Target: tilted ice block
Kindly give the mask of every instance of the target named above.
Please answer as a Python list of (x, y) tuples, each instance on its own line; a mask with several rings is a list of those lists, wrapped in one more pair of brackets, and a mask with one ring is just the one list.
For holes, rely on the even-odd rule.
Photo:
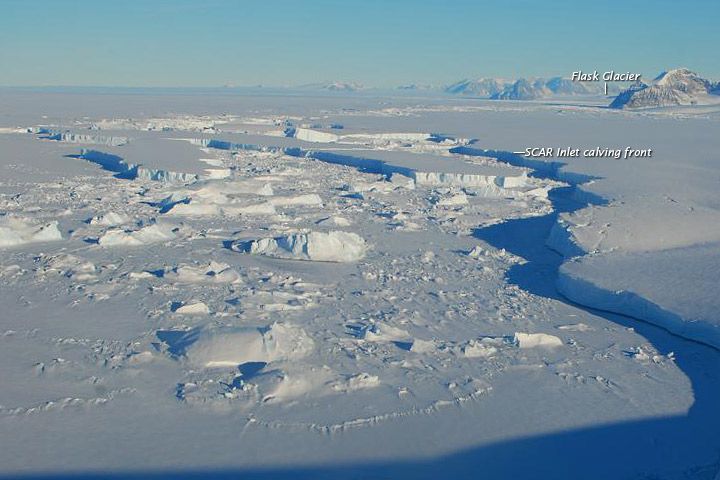
[(364, 257), (368, 247), (364, 239), (355, 233), (336, 231), (329, 232), (318, 232), (302, 233), (272, 238), (264, 238), (247, 242), (238, 242), (232, 245), (232, 249), (237, 251), (274, 257), (301, 260), (332, 262), (354, 262)]
[(200, 178), (198, 175), (189, 173), (156, 169), (152, 169), (140, 166), (138, 166), (136, 170), (136, 178), (145, 180), (158, 181), (162, 181), (172, 183), (191, 183), (196, 181)]
[(82, 149), (80, 157), (84, 159), (97, 164), (107, 170), (117, 173), (119, 177), (129, 179), (139, 179), (155, 181), (164, 181), (174, 183), (191, 183), (199, 179), (198, 175), (189, 173), (169, 171), (160, 169), (150, 169), (137, 164), (127, 163), (122, 157), (115, 155), (94, 150)]
[(65, 132), (48, 132), (46, 139), (69, 143), (90, 144), (112, 146), (119, 146), (127, 144), (130, 140), (126, 137), (118, 136), (104, 136), (88, 134)]
[(0, 248), (17, 246), (30, 243), (44, 242), (62, 240), (62, 235), (58, 228), (58, 222), (55, 221), (43, 224), (38, 224), (32, 220), (18, 217), (3, 216), (0, 216)]
[(339, 137), (337, 135), (315, 130), (304, 128), (296, 128), (292, 127), (285, 130), (285, 136), (296, 138), (299, 140), (318, 143), (329, 143), (338, 141)]

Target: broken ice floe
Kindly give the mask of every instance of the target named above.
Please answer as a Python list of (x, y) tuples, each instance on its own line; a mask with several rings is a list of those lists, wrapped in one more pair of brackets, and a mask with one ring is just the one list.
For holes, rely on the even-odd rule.
[(462, 191), (449, 191), (441, 193), (439, 191), (436, 195), (431, 198), (431, 200), (435, 205), (443, 207), (453, 207), (465, 205), (469, 204), (467, 195)]
[(484, 248), (479, 245), (475, 245), (467, 254), (468, 257), (484, 261), (492, 259), (495, 260), (499, 260), (511, 264), (524, 264), (528, 262), (523, 258), (506, 251), (504, 248), (499, 250), (492, 249), (492, 250)]
[(516, 344), (521, 348), (534, 348), (538, 347), (547, 348), (554, 348), (564, 345), (561, 339), (552, 335), (541, 333), (528, 333), (516, 332), (514, 338)]
[(79, 281), (83, 281), (94, 280), (98, 271), (97, 267), (92, 262), (70, 254), (60, 254), (47, 257), (41, 255), (37, 260), (41, 262), (41, 266), (36, 270), (36, 275), (43, 276), (53, 274), (64, 276)]
[(79, 157), (99, 165), (105, 169), (116, 173), (118, 177), (128, 179), (138, 179), (152, 181), (164, 181), (172, 183), (191, 183), (198, 180), (199, 176), (196, 174), (143, 167), (139, 164), (129, 163), (119, 156), (94, 150), (86, 149), (82, 149)]
[(119, 146), (127, 144), (130, 140), (126, 137), (122, 136), (106, 136), (90, 134), (67, 132), (57, 132), (45, 129), (41, 129), (37, 133), (46, 135), (43, 138), (47, 140), (53, 140), (66, 143), (90, 144), (110, 146)]

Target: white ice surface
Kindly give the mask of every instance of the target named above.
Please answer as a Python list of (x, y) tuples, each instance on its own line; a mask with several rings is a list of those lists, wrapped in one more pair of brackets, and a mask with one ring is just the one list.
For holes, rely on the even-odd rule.
[[(272, 96), (90, 95), (0, 93), (0, 169), (0, 211), (38, 226), (56, 221), (61, 241), (23, 244), (1, 251), (0, 377), (0, 474), (102, 471), (173, 476), (183, 472), (271, 477), (467, 478), (482, 473), (492, 478), (600, 478), (713, 478), (717, 469), (718, 352), (631, 319), (584, 308), (561, 298), (553, 287), (560, 258), (544, 246), (559, 210), (564, 224), (554, 235), (570, 257), (594, 251), (560, 268), (580, 302), (635, 314), (614, 292), (627, 291), (683, 318), (713, 319), (717, 225), (715, 112), (634, 114), (587, 107), (442, 99), (313, 98)], [(654, 146), (653, 160), (571, 160), (566, 167), (520, 160), (501, 153), (547, 143)], [(342, 124), (338, 142), (318, 143), (269, 135), (286, 125)], [(120, 157), (157, 173), (126, 178), (77, 157), (83, 147)], [(354, 234), (363, 240), (363, 255), (345, 256), (346, 242), (312, 234), (332, 231)], [(18, 127), (41, 127), (93, 136), (74, 138), (90, 145), (47, 139)], [(168, 138), (212, 139), (265, 147), (222, 149)], [(267, 238), (263, 256), (238, 252), (232, 246)], [(440, 132), (459, 141), (401, 136), (396, 132)], [(129, 138), (122, 146), (100, 142), (100, 138)], [(575, 184), (560, 197), (558, 180)], [(350, 263), (312, 259), (353, 258)], [(209, 166), (228, 175), (207, 174)]]

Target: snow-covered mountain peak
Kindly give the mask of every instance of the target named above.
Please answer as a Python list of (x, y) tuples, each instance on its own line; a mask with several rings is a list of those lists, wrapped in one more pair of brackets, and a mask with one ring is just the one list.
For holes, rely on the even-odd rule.
[(445, 90), (447, 93), (469, 95), (483, 97), (490, 97), (503, 91), (507, 85), (513, 83), (506, 80), (498, 78), (486, 78), (482, 77), (477, 79), (464, 79), (448, 86)]
[(574, 82), (568, 78), (558, 76), (550, 78), (521, 78), (513, 80), (483, 77), (472, 80), (465, 79), (450, 85), (445, 89), (445, 93), (476, 96), (499, 100), (530, 100), (555, 96), (600, 94), (602, 90), (600, 86), (587, 84), (579, 82)]
[(686, 68), (677, 68), (662, 73), (655, 78), (651, 84), (637, 83), (619, 94), (610, 105), (611, 108), (626, 108), (630, 109), (685, 105), (694, 105), (714, 102), (714, 96), (718, 94), (717, 86), (710, 81), (701, 77), (696, 73)]
[(696, 73), (686, 68), (678, 68), (661, 73), (654, 81), (655, 85), (678, 89), (687, 93), (707, 93), (710, 83), (708, 80), (702, 78)]

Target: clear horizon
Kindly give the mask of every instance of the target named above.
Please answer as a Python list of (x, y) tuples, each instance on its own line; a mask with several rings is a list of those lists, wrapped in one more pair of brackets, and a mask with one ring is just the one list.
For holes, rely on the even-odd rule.
[(467, 0), (414, 2), (409, 0), (350, 2), (318, 0), (312, 2), (207, 0), (202, 2), (186, 0), (124, 1), (121, 5), (101, 0), (40, 0), (33, 2), (5, 0), (0, 5), (0, 85), (20, 87), (192, 87), (253, 86), (283, 87), (335, 81), (356, 82), (372, 88), (387, 88), (405, 84), (446, 85), (465, 78), (492, 77), (509, 78), (567, 76), (576, 69), (640, 72), (647, 79), (669, 68), (686, 67), (712, 79), (720, 78), (720, 60), (713, 50), (720, 40), (716, 22), (720, 15), (720, 2), (693, 0), (679, 5), (668, 0), (624, 2), (613, 0), (594, 5), (558, 0), (544, 2), (517, 0), (484, 4)]

